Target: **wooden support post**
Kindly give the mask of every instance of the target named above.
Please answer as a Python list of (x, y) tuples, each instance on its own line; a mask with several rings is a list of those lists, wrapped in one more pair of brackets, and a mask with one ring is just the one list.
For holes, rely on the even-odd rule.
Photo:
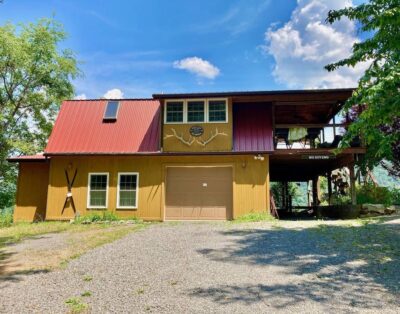
[(288, 212), (289, 210), (289, 197), (288, 182), (285, 182), (285, 187), (284, 185), (285, 191), (285, 208)]
[(330, 170), (327, 174), (327, 178), (328, 192), (328, 204), (331, 205), (332, 191), (332, 182), (331, 173)]
[(336, 128), (335, 115), (333, 118), (333, 134), (335, 138), (336, 135)]
[(354, 164), (352, 164), (349, 166), (350, 174), (350, 189), (352, 204), (355, 205), (357, 204), (356, 195), (356, 187), (355, 185), (356, 181), (354, 168)]
[(317, 205), (317, 179), (316, 177), (312, 179), (312, 205), (315, 206)]

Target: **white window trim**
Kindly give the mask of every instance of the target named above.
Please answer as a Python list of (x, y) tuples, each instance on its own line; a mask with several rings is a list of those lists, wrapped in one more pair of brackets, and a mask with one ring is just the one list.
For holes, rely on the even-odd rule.
[[(139, 173), (137, 172), (118, 172), (117, 192), (117, 201), (116, 208), (119, 209), (136, 209), (138, 208), (139, 196)], [(136, 202), (135, 206), (120, 206), (120, 179), (121, 175), (136, 175), (137, 178), (136, 183)]]
[[(228, 118), (229, 114), (228, 109), (228, 99), (226, 98), (211, 98), (207, 99), (207, 113), (206, 115), (207, 119), (207, 123), (228, 123)], [(225, 110), (226, 114), (225, 117), (225, 121), (209, 121), (209, 102), (211, 101), (225, 101)]]
[[(89, 172), (88, 177), (87, 197), (87, 208), (90, 209), (107, 209), (108, 207), (108, 201), (109, 183), (109, 173), (107, 172)], [(91, 180), (90, 182), (91, 175), (105, 175), (107, 176), (106, 195), (106, 202), (105, 206), (91, 206), (90, 203), (90, 194), (91, 190), (90, 186)]]
[[(186, 112), (184, 112), (184, 114), (186, 118), (186, 123), (193, 124), (202, 123), (206, 123), (207, 121), (207, 106), (208, 108), (207, 100), (205, 99), (188, 99), (184, 102), (186, 103), (185, 110), (186, 108)], [(188, 103), (191, 102), (198, 102), (200, 101), (204, 103), (204, 120), (202, 121), (188, 121)]]
[[(208, 123), (218, 124), (221, 123), (228, 123), (229, 119), (228, 103), (228, 99), (226, 98), (195, 98), (191, 99), (170, 99), (165, 101), (164, 106), (164, 124), (187, 124)], [(205, 107), (204, 117), (204, 121), (194, 122), (189, 122), (187, 121), (188, 113), (188, 101), (204, 101)], [(225, 101), (225, 105), (226, 117), (225, 121), (209, 121), (209, 101)], [(171, 102), (182, 102), (183, 104), (183, 121), (181, 122), (168, 122), (167, 119), (167, 105)]]
[[(186, 123), (187, 115), (187, 104), (185, 99), (170, 99), (172, 100), (165, 101), (164, 108), (164, 123), (167, 124), (184, 124)], [(167, 104), (173, 102), (182, 102), (183, 104), (183, 121), (181, 122), (168, 122), (167, 119)]]

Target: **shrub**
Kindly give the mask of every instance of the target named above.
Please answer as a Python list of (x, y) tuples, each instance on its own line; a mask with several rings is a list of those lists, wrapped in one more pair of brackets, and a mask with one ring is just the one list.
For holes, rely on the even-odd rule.
[(392, 204), (395, 205), (400, 205), (400, 189), (394, 188), (391, 190), (392, 198)]
[(7, 208), (12, 207), (15, 202), (16, 185), (15, 182), (1, 181), (0, 182), (0, 208)]
[(334, 205), (348, 205), (352, 203), (351, 198), (349, 195), (342, 195), (338, 193), (334, 193), (331, 198), (331, 204)]
[(9, 207), (1, 210), (0, 208), (0, 228), (4, 227), (8, 227), (12, 225), (13, 221), (13, 207)]
[(118, 216), (113, 213), (114, 212), (105, 211), (101, 213), (94, 212), (83, 216), (81, 216), (76, 218), (75, 221), (77, 223), (90, 223), (97, 222), (114, 221), (119, 220)]
[(387, 206), (393, 204), (393, 198), (394, 194), (389, 188), (376, 186), (372, 184), (363, 185), (357, 188), (357, 204), (383, 204)]

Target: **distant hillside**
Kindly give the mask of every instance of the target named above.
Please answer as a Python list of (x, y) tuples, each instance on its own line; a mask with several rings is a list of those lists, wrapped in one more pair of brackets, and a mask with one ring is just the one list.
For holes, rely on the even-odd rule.
[(395, 178), (391, 176), (389, 176), (387, 172), (383, 167), (379, 166), (373, 170), (373, 173), (379, 185), (381, 186), (400, 188), (400, 180), (399, 178)]

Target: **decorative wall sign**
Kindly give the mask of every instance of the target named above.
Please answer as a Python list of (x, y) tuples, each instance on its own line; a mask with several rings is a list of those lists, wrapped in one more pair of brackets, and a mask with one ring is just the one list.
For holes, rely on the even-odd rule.
[(215, 133), (211, 131), (210, 137), (206, 140), (201, 137), (197, 138), (197, 139), (192, 135), (186, 140), (183, 135), (184, 134), (178, 135), (175, 129), (171, 127), (171, 130), (172, 134), (167, 134), (164, 136), (164, 140), (168, 139), (169, 138), (175, 138), (182, 142), (184, 144), (188, 146), (190, 146), (195, 142), (200, 145), (205, 147), (208, 144), (218, 136), (220, 135), (223, 136), (227, 136), (229, 135), (223, 132), (219, 132), (217, 128), (216, 127)]
[(192, 126), (189, 131), (190, 134), (195, 137), (199, 137), (199, 136), (203, 135), (204, 131), (203, 127), (199, 126)]

